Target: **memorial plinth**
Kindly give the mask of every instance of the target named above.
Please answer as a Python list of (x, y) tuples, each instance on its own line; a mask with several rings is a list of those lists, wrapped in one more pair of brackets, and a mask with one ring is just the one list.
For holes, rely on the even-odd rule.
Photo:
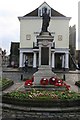
[(33, 74), (35, 75), (33, 75), (34, 77), (34, 84), (36, 85), (40, 84), (40, 80), (43, 78), (49, 79), (54, 76), (56, 75), (52, 72), (51, 67), (51, 46), (54, 39), (53, 35), (52, 37), (51, 34), (48, 32), (42, 32), (38, 37), (37, 35), (37, 39), (36, 37), (39, 47), (39, 67), (37, 72)]

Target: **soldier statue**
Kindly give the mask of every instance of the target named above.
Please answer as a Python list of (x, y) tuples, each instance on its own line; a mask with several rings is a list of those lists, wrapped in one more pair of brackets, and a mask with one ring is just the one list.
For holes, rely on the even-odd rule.
[(47, 7), (46, 9), (45, 7), (44, 12), (42, 16), (43, 21), (42, 26), (42, 31), (40, 32), (48, 32), (48, 28), (50, 20), (50, 17), (48, 13), (47, 12)]

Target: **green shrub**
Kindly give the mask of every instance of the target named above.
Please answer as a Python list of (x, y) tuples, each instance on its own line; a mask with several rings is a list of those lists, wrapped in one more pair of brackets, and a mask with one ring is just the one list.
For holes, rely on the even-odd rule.
[(37, 91), (34, 89), (30, 91), (14, 91), (10, 93), (4, 94), (2, 97), (2, 102), (4, 103), (17, 105), (29, 107), (48, 107), (46, 108), (51, 107), (49, 108), (54, 107), (73, 107), (73, 106), (75, 107), (80, 106), (80, 93), (76, 93), (67, 91), (62, 92), (64, 91), (60, 92), (62, 91)]
[(6, 78), (2, 78), (2, 80), (0, 80), (0, 90), (3, 90), (7, 88), (13, 84), (13, 81)]
[(27, 99), (31, 100), (29, 99), (38, 100), (45, 100), (43, 99), (48, 100), (55, 100), (53, 99), (60, 100), (65, 100), (65, 99), (69, 100), (80, 99), (80, 93), (71, 92), (67, 91), (37, 91), (34, 89), (31, 91), (14, 91), (10, 93), (5, 94), (4, 96), (11, 98), (21, 99), (24, 100), (29, 100)]

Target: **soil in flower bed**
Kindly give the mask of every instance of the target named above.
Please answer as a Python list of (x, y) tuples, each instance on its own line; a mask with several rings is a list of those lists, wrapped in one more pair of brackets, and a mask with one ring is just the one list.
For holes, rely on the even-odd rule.
[(2, 90), (2, 91), (14, 84), (14, 82), (13, 81), (6, 78), (2, 78), (4, 79), (0, 80), (0, 90)]
[(59, 106), (63, 107), (61, 106), (65, 107), (72, 106), (80, 106), (80, 93), (78, 93), (67, 91), (37, 91), (34, 89), (31, 91), (16, 91), (9, 93), (3, 95), (2, 99), (3, 103), (7, 103), (21, 105), (30, 106), (28, 107), (32, 106), (41, 107), (41, 106), (44, 107), (49, 107), (56, 106), (61, 107)]

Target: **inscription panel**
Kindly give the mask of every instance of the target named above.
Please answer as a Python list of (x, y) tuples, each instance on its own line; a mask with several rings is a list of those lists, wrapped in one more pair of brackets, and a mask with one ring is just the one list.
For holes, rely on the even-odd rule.
[(49, 65), (49, 47), (41, 47), (41, 65)]

